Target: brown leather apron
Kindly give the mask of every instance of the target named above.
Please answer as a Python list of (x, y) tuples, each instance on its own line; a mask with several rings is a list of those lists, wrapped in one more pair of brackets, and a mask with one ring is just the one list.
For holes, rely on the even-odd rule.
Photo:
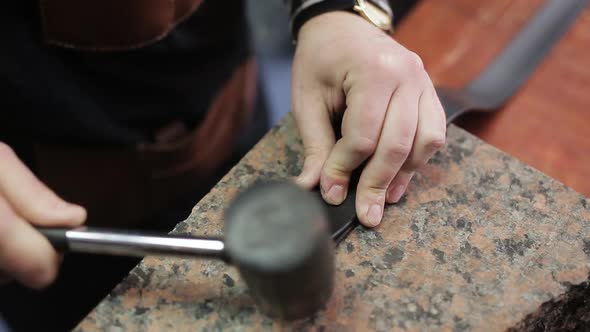
[[(180, 123), (171, 123), (156, 133), (156, 142), (130, 147), (90, 149), (39, 143), (34, 146), (37, 171), (40, 179), (64, 198), (85, 206), (89, 213), (89, 223), (93, 225), (121, 227), (132, 227), (154, 213), (169, 206), (176, 199), (207, 180), (216, 169), (229, 158), (238, 135), (250, 120), (253, 113), (256, 91), (256, 64), (251, 58), (238, 67), (210, 104), (207, 115), (197, 128), (189, 130)], [(91, 1), (69, 0), (41, 0), (44, 38), (48, 44), (88, 51), (117, 51), (131, 49), (152, 43), (164, 37), (183, 19), (194, 12), (200, 6), (201, 0), (103, 0)]]
[(192, 14), (200, 5), (203, 0), (40, 0), (42, 25), (45, 41), (51, 44), (70, 48), (105, 51), (130, 49), (140, 47), (162, 39), (180, 22)]

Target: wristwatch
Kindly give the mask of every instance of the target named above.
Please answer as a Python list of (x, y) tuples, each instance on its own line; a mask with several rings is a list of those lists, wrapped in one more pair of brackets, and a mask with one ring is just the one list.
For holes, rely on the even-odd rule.
[(340, 10), (353, 12), (359, 15), (388, 34), (393, 32), (393, 13), (387, 0), (290, 0), (291, 30), (293, 38), (296, 41), (299, 30), (303, 24), (313, 17), (328, 12)]
[(387, 32), (391, 33), (393, 29), (393, 13), (386, 0), (356, 0), (353, 10), (367, 20), (379, 28)]

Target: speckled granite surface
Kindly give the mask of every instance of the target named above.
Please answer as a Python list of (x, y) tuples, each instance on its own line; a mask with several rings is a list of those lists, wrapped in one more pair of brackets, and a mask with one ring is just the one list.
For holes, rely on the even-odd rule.
[[(399, 204), (388, 207), (382, 225), (374, 230), (358, 228), (337, 248), (336, 290), (326, 310), (309, 319), (290, 323), (271, 320), (258, 312), (236, 270), (217, 261), (147, 258), (77, 327), (78, 331), (108, 330), (113, 331), (194, 331), (249, 330), (388, 331), (395, 329), (420, 330), (504, 330), (518, 324), (548, 301), (557, 299), (571, 287), (587, 280), (590, 268), (590, 201), (453, 126), (449, 130), (448, 146), (413, 180), (407, 196)], [(195, 207), (190, 217), (176, 227), (175, 232), (218, 236), (222, 230), (222, 212), (234, 195), (260, 177), (279, 178), (297, 174), (301, 166), (301, 146), (292, 120), (290, 116), (275, 129)]]

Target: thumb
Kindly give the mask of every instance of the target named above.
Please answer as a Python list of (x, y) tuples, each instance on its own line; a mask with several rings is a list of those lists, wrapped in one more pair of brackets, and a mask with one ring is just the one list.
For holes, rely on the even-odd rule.
[(335, 143), (335, 137), (328, 110), (320, 93), (307, 91), (299, 91), (295, 88), (293, 92), (293, 113), (298, 130), (303, 142), (304, 148), (304, 163), (302, 171), (295, 180), (297, 184), (305, 188), (310, 189), (318, 184), (323, 166), (329, 155), (331, 150)]
[(57, 277), (60, 260), (58, 253), (54, 250), (50, 243), (25, 220), (15, 213), (10, 207), (7, 202), (0, 197), (0, 269), (5, 275), (15, 279), (27, 286), (33, 288), (42, 288), (50, 284)]
[[(57, 274), (60, 261), (60, 257), (50, 244), (40, 233), (35, 230), (33, 225), (46, 226), (77, 226), (86, 220), (86, 212), (84, 208), (64, 201), (37, 179), (31, 171), (23, 164), (12, 150), (0, 141), (0, 270), (30, 287), (39, 288), (46, 286), (54, 280)], [(0, 278), (6, 277), (0, 273)]]

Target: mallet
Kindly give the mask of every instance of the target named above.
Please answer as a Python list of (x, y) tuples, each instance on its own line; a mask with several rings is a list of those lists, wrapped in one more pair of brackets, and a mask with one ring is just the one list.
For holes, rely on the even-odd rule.
[(334, 243), (331, 238), (328, 222), (323, 206), (314, 195), (286, 182), (268, 182), (257, 184), (237, 196), (225, 213), (224, 239), (167, 235), (151, 235), (143, 233), (86, 228), (70, 229), (39, 228), (58, 250), (128, 256), (171, 255), (221, 259), (237, 267), (258, 304), (265, 313), (285, 319), (295, 319), (307, 316), (324, 306), (332, 293), (334, 274)]

